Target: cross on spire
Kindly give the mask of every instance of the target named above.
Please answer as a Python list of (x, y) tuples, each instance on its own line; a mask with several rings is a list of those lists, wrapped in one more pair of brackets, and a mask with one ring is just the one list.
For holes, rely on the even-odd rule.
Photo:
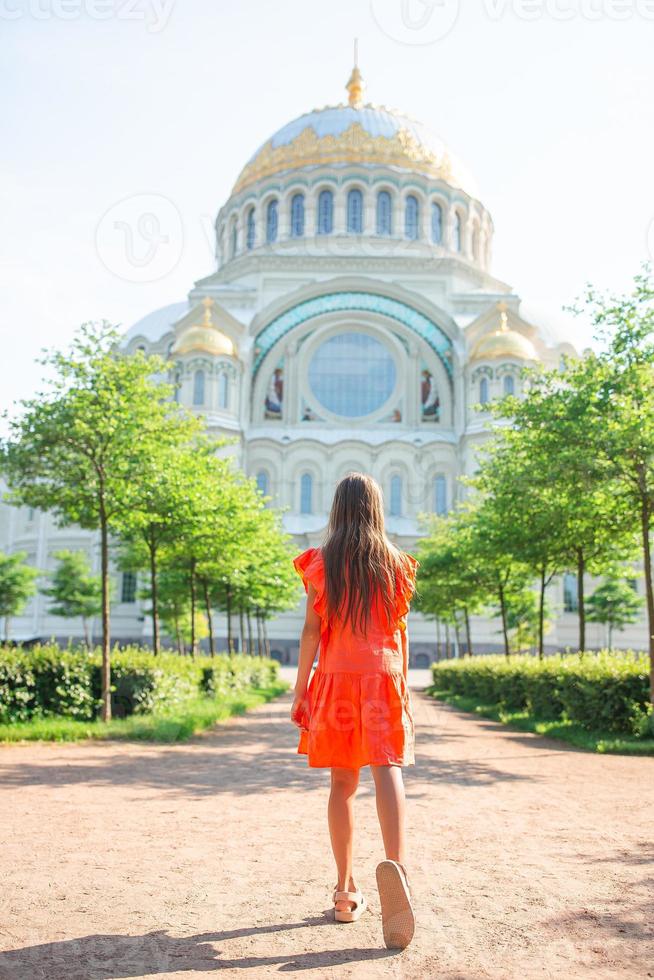
[(362, 76), (358, 66), (358, 38), (354, 38), (354, 66), (346, 86), (349, 96), (349, 106), (355, 108), (361, 108), (363, 104), (363, 90), (364, 88)]

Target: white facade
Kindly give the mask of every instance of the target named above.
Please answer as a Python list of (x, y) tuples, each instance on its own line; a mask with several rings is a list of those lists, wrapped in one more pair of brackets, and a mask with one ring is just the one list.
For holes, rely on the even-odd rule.
[[(477, 404), (521, 388), (520, 368), (537, 362), (557, 367), (563, 355), (577, 353), (569, 342), (555, 342), (545, 325), (528, 322), (511, 287), (491, 274), (493, 223), (464, 170), (420, 124), (384, 109), (361, 105), (358, 71), (349, 82), (350, 104), (310, 112), (277, 132), (249, 161), (216, 219), (216, 271), (191, 288), (187, 301), (154, 312), (127, 331), (125, 346), (169, 358), (181, 402), (204, 416), (210, 433), (238, 437), (234, 450), (239, 463), (285, 513), (284, 523), (300, 549), (320, 543), (336, 481), (352, 469), (371, 473), (384, 488), (390, 537), (409, 551), (417, 544), (420, 513), (449, 510), (461, 494), (459, 476), (474, 473), (476, 449), (488, 437), (489, 415)], [(27, 551), (29, 560), (44, 570), (54, 565), (53, 553), (63, 547), (88, 549), (97, 564), (94, 536), (74, 529), (55, 530), (50, 517), (0, 507), (0, 548)], [(80, 635), (82, 626), (49, 617), (42, 596), (11, 627), (15, 637)], [(148, 640), (149, 623), (136, 602), (117, 602), (113, 611), (114, 638)], [(295, 660), (303, 608), (270, 624), (271, 645), (281, 660)], [(563, 581), (551, 586), (550, 604), (561, 611), (547, 639), (548, 646), (576, 645), (577, 616), (564, 611)], [(414, 662), (421, 664), (434, 653), (435, 626), (412, 613), (411, 631)], [(473, 638), (481, 649), (500, 649), (499, 622), (474, 619)], [(640, 625), (615, 637), (620, 645), (642, 644)], [(589, 625), (589, 646), (601, 646), (604, 629)], [(130, 598), (130, 582), (117, 588), (118, 598)]]

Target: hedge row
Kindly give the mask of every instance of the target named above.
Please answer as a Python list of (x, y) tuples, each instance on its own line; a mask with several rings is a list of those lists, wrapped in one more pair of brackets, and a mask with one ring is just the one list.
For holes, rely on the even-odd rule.
[(435, 688), (478, 699), (480, 703), (499, 706), (510, 711), (527, 711), (542, 720), (570, 720), (591, 731), (602, 731), (625, 735), (652, 736), (652, 712), (649, 703), (649, 665), (646, 655), (629, 652), (604, 652), (597, 654), (551, 656), (542, 660), (529, 656), (481, 656), (433, 664), (432, 669)]
[[(277, 677), (278, 666), (275, 661), (242, 655), (190, 658), (167, 652), (156, 657), (149, 651), (134, 646), (113, 651), (111, 662), (112, 688), (112, 711), (115, 717), (149, 713), (161, 705), (172, 706), (200, 694), (216, 698), (248, 688), (263, 688), (271, 685)], [(27, 649), (0, 647), (0, 724), (29, 720), (36, 716), (62, 715), (83, 720), (92, 720), (99, 716), (101, 703), (101, 655), (98, 650), (88, 653), (82, 650), (65, 649), (49, 644)]]

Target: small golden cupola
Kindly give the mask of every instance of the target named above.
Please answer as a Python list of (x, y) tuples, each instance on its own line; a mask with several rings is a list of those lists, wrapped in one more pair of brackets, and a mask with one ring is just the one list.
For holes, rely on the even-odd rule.
[(501, 303), (497, 305), (500, 313), (500, 323), (498, 328), (490, 334), (482, 336), (474, 348), (471, 355), (470, 361), (489, 360), (504, 357), (511, 357), (519, 360), (530, 361), (538, 360), (537, 352), (532, 342), (522, 334), (508, 327), (508, 318), (505, 304)]
[(215, 356), (234, 356), (235, 352), (234, 345), (231, 339), (214, 324), (213, 313), (214, 301), (209, 297), (205, 297), (202, 302), (204, 313), (201, 321), (185, 328), (176, 340), (171, 352), (172, 356), (179, 356), (193, 352), (203, 353)]

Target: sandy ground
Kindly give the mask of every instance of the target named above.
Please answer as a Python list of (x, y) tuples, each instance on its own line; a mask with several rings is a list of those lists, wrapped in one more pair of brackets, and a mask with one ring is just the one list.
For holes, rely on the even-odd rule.
[(291, 973), (305, 977), (498, 978), (654, 977), (654, 759), (593, 756), (464, 715), (414, 694), (419, 750), (416, 768), (407, 771), (413, 882), (419, 925), (414, 944), (401, 954), (383, 948), (373, 871), (381, 853), (370, 774), (365, 770), (358, 802), (357, 864), (371, 907), (357, 924), (337, 925), (330, 919), (330, 890), (334, 879), (325, 820), (327, 773), (309, 770), (295, 752), (295, 733), (287, 723), (288, 697), (178, 747), (130, 744), (25, 745), (0, 748), (0, 979), (5, 980), (104, 980), (127, 977), (267, 976)]

